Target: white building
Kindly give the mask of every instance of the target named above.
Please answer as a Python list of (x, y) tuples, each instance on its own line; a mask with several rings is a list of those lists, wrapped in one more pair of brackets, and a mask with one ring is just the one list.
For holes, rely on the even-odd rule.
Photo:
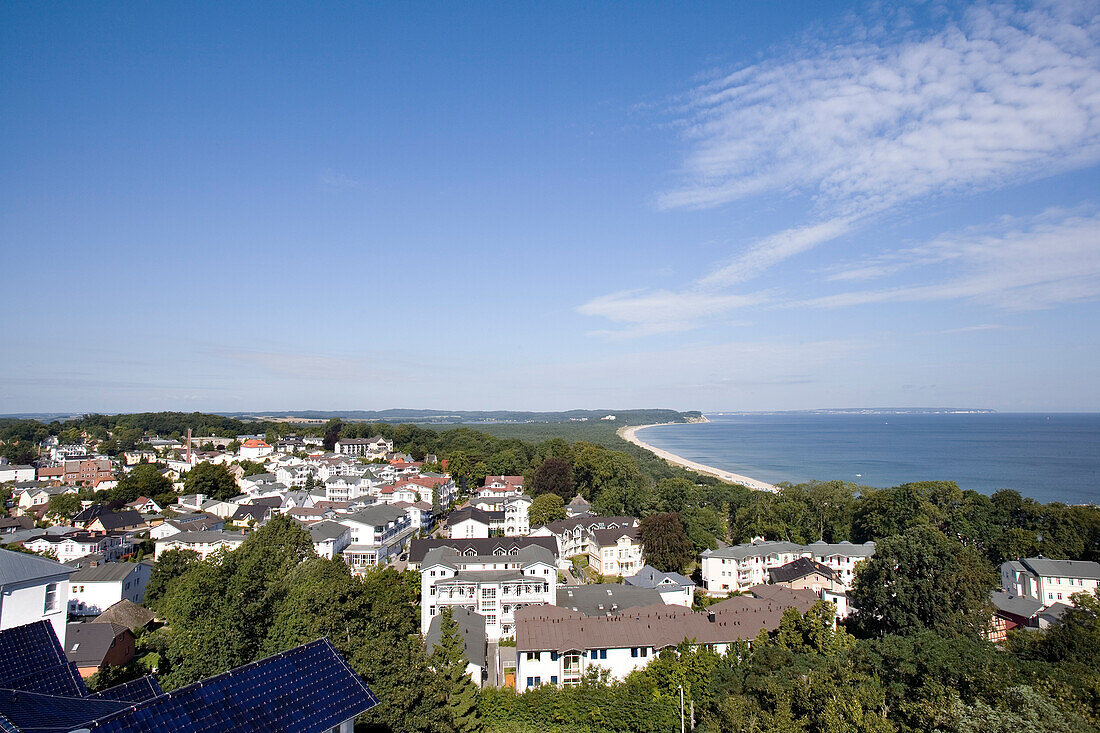
[(644, 551), (638, 527), (620, 527), (618, 528), (597, 529), (591, 533), (588, 547), (589, 565), (598, 572), (606, 577), (621, 576), (635, 575), (644, 565)]
[(523, 476), (509, 476), (502, 475), (498, 476), (487, 476), (482, 487), (479, 490), (478, 496), (483, 497), (494, 497), (517, 496), (523, 493), (524, 481)]
[(554, 603), (556, 599), (557, 573), (554, 556), (549, 550), (536, 546), (528, 546), (506, 555), (460, 555), (454, 548), (444, 547), (429, 550), (420, 564), (422, 589), (421, 612), (421, 633), (427, 633), (432, 620), (444, 606), (462, 607), (484, 616), (488, 641), (512, 636), (515, 628), (515, 611), (526, 606)]
[(1054, 560), (1038, 557), (1005, 562), (1001, 567), (1001, 587), (1013, 595), (1034, 599), (1045, 606), (1060, 602), (1073, 605), (1072, 595), (1082, 592), (1093, 593), (1100, 582), (1100, 563), (1088, 561)]
[(241, 459), (245, 460), (256, 461), (269, 455), (273, 452), (273, 448), (263, 440), (259, 439), (248, 439), (242, 443), (238, 454)]
[(75, 569), (51, 560), (23, 553), (0, 549), (0, 630), (46, 620), (50, 622), (59, 641), (65, 644), (69, 590), (69, 578)]
[(220, 531), (195, 531), (177, 533), (155, 543), (154, 559), (159, 559), (164, 552), (170, 549), (185, 549), (194, 551), (204, 560), (213, 553), (224, 548), (228, 551), (232, 551), (241, 545), (246, 539), (246, 534)]
[(136, 604), (142, 603), (146, 586), (151, 575), (152, 569), (151, 564), (147, 562), (111, 562), (78, 569), (69, 578), (70, 593), (68, 604), (70, 613), (76, 615), (98, 615), (114, 604), (124, 599)]
[(496, 519), (502, 526), (503, 522), (503, 512), (490, 512), (472, 507), (467, 507), (453, 512), (447, 517), (448, 535), (451, 539), (468, 538), (488, 538), (494, 521), (494, 514), (500, 514)]
[(315, 550), (319, 556), (328, 559), (332, 559), (341, 554), (352, 542), (352, 536), (350, 527), (332, 521), (325, 520), (311, 524), (307, 527), (314, 545)]
[(704, 612), (695, 612), (677, 605), (660, 605), (629, 609), (613, 615), (591, 616), (572, 610), (551, 606), (523, 609), (516, 615), (517, 689), (522, 692), (544, 684), (567, 686), (577, 685), (588, 669), (606, 670), (612, 680), (622, 680), (632, 671), (646, 667), (663, 649), (674, 648), (686, 640), (723, 654), (735, 642), (752, 640), (763, 630), (771, 631), (779, 627), (785, 609), (793, 607), (804, 613), (818, 600), (811, 592), (780, 589), (785, 596), (763, 599), (749, 596), (732, 598), (713, 605)]
[(342, 554), (345, 560), (354, 572), (388, 562), (403, 552), (411, 535), (415, 532), (408, 514), (400, 509), (387, 505), (371, 506), (351, 514), (339, 516), (334, 520), (350, 528), (351, 532), (351, 544), (345, 548)]
[(336, 441), (334, 448), (335, 454), (359, 456), (369, 459), (380, 459), (393, 450), (393, 442), (381, 436), (363, 439), (355, 438), (342, 438)]
[(27, 481), (34, 481), (36, 478), (36, 470), (34, 466), (26, 465), (18, 465), (3, 463), (0, 466), (0, 483), (5, 483)]
[(46, 535), (24, 542), (23, 546), (27, 549), (40, 554), (50, 554), (59, 562), (66, 563), (92, 554), (101, 553), (107, 560), (114, 560), (121, 556), (123, 549), (123, 542), (119, 536), (109, 535), (94, 535), (87, 532), (78, 531), (63, 535)]
[(770, 570), (783, 566), (799, 558), (809, 558), (835, 571), (845, 590), (850, 590), (856, 565), (874, 555), (875, 543), (853, 544), (847, 541), (832, 544), (819, 541), (806, 546), (784, 541), (767, 541), (757, 538), (751, 543), (713, 550), (707, 550), (702, 553), (702, 567), (701, 572), (706, 592), (711, 595), (723, 595), (768, 582)]
[(638, 521), (635, 517), (621, 516), (601, 516), (583, 515), (548, 523), (529, 532), (530, 537), (554, 537), (558, 545), (558, 554), (562, 569), (569, 566), (569, 558), (580, 555), (587, 556), (593, 531), (604, 529), (611, 529), (638, 526)]
[(626, 585), (653, 589), (658, 592), (663, 603), (670, 605), (678, 605), (691, 608), (693, 604), (695, 585), (691, 579), (681, 574), (672, 572), (662, 572), (649, 565), (645, 565), (635, 575), (623, 578)]

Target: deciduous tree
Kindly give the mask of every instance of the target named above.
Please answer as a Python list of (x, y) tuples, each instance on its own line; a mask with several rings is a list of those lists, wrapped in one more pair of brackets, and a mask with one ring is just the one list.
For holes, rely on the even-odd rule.
[(663, 572), (680, 572), (695, 558), (695, 546), (687, 535), (678, 513), (670, 512), (649, 515), (640, 521), (639, 530), (644, 550), (645, 562)]

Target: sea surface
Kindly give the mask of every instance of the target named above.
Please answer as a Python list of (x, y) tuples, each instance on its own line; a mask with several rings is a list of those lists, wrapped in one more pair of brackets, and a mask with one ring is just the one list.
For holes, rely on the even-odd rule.
[(1100, 414), (1036, 413), (948, 414), (782, 414), (708, 415), (709, 423), (658, 426), (638, 431), (638, 437), (646, 443), (694, 461), (772, 483), (784, 481), (843, 480), (880, 488), (921, 480), (952, 480), (961, 487), (989, 494), (1001, 488), (1011, 488), (1042, 502), (1059, 501), (1071, 504), (1100, 502)]

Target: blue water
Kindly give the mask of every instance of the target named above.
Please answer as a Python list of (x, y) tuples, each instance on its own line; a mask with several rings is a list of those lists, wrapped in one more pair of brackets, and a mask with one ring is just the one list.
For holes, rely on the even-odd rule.
[(988, 493), (1008, 487), (1042, 502), (1059, 501), (1072, 504), (1100, 502), (1100, 414), (942, 414), (912, 415), (796, 414), (709, 416), (710, 423), (666, 425), (640, 430), (638, 436), (643, 441), (691, 460), (772, 483), (783, 481), (842, 480), (881, 488), (918, 480), (953, 480), (963, 488)]

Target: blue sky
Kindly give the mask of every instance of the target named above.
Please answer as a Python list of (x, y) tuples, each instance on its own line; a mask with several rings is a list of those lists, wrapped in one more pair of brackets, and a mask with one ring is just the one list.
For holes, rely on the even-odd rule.
[(5, 357), (0, 363), (0, 412), (59, 411), (354, 409), (536, 409), (664, 407), (718, 411), (873, 406), (969, 406), (1011, 410), (1100, 411), (1100, 3), (869, 5), (863, 3), (737, 3), (263, 4), (4, 4), (0, 9), (0, 234), (6, 280)]

